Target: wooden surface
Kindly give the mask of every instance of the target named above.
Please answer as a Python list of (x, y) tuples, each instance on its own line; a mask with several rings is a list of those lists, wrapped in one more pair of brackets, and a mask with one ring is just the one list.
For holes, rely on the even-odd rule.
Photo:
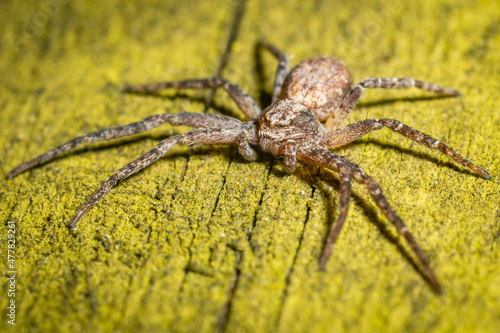
[[(380, 183), (388, 198), (423, 248), (444, 287), (444, 295), (436, 295), (413, 265), (410, 253), (361, 186), (355, 185), (347, 222), (325, 272), (319, 271), (317, 263), (328, 228), (337, 216), (338, 182), (335, 174), (302, 164), (294, 175), (285, 174), (281, 160), (264, 155), (255, 163), (244, 162), (232, 145), (178, 147), (152, 166), (118, 185), (81, 220), (76, 237), (64, 226), (80, 206), (115, 170), (153, 147), (162, 138), (188, 129), (167, 126), (127, 139), (88, 145), (11, 180), (0, 178), (0, 224), (2, 263), (7, 263), (7, 220), (16, 222), (16, 326), (9, 325), (4, 314), (1, 325), (9, 331), (176, 332), (240, 332), (494, 332), (500, 325), (500, 209), (499, 160), (500, 128), (499, 5), (494, 1), (395, 1), (328, 2), (250, 0), (224, 77), (238, 84), (259, 102), (268, 103), (276, 62), (269, 54), (255, 54), (255, 42), (262, 36), (292, 55), (292, 66), (305, 58), (325, 54), (345, 60), (356, 82), (371, 76), (413, 77), (460, 89), (463, 98), (438, 98), (420, 91), (368, 91), (348, 122), (381, 117), (394, 118), (435, 137), (493, 173), (493, 181), (482, 180), (440, 155), (387, 130), (378, 131), (337, 151), (359, 164)], [(121, 93), (122, 84), (212, 76), (228, 36), (234, 4), (228, 0), (209, 2), (113, 1), (3, 1), (0, 5), (0, 167), (4, 176), (15, 166), (83, 133), (132, 122), (160, 112), (204, 112), (206, 91), (162, 92), (161, 96), (134, 96)], [(217, 92), (210, 112), (244, 118), (224, 92)], [(7, 282), (2, 279), (1, 309), (7, 307)]]

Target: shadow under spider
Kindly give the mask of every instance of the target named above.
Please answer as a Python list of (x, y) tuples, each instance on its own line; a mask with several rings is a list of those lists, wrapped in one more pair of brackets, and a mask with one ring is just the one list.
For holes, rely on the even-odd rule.
[(381, 140), (375, 139), (361, 139), (348, 144), (350, 145), (343, 146), (343, 148), (364, 144), (371, 144), (376, 145), (382, 148), (388, 148), (399, 152), (405, 155), (409, 155), (417, 158), (429, 161), (433, 163), (439, 167), (445, 167), (453, 170), (459, 173), (461, 173), (483, 179), (481, 177), (465, 168), (461, 168), (452, 162), (447, 160), (441, 160), (440, 158), (432, 156), (429, 152), (420, 152), (410, 148), (405, 148), (393, 143), (388, 143)]
[(264, 74), (264, 66), (261, 52), (260, 48), (258, 44), (256, 44), (254, 50), (254, 71), (256, 74), (257, 89), (259, 97), (259, 103), (262, 107), (270, 105), (272, 102), (272, 94), (267, 92), (265, 86), (266, 78)]
[(367, 102), (360, 102), (357, 106), (355, 110), (359, 110), (359, 109), (372, 107), (388, 105), (393, 104), (400, 102), (415, 102), (437, 100), (443, 99), (456, 98), (456, 96), (440, 95), (429, 95), (431, 96), (409, 97), (405, 97), (387, 98), (379, 100)]

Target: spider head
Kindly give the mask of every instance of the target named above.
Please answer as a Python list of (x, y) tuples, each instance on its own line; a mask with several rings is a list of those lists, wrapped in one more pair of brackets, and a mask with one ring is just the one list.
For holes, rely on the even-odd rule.
[(280, 100), (272, 104), (263, 111), (259, 118), (259, 131), (260, 143), (264, 150), (279, 153), (289, 139), (299, 141), (305, 138), (315, 137), (319, 133), (322, 126), (312, 111), (306, 107), (290, 100)]

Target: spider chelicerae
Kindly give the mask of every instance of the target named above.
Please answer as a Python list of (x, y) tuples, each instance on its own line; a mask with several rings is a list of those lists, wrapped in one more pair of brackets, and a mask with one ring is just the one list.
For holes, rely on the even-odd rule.
[(258, 46), (274, 55), (279, 61), (276, 74), (271, 104), (262, 111), (252, 98), (236, 85), (219, 77), (128, 86), (123, 90), (130, 93), (150, 93), (166, 88), (189, 89), (213, 89), (223, 87), (248, 119), (246, 123), (228, 116), (198, 113), (159, 114), (131, 124), (92, 132), (76, 138), (16, 167), (7, 176), (11, 178), (29, 169), (46, 162), (84, 143), (94, 142), (141, 133), (166, 123), (195, 127), (190, 131), (164, 139), (151, 150), (123, 167), (105, 181), (102, 185), (78, 211), (68, 224), (71, 229), (75, 229), (79, 220), (111, 189), (120, 181), (136, 173), (161, 158), (176, 144), (211, 143), (235, 143), (240, 153), (247, 161), (257, 160), (257, 154), (251, 145), (258, 145), (265, 151), (277, 156), (283, 156), (286, 172), (294, 173), (297, 161), (326, 168), (339, 173), (340, 187), (339, 216), (331, 228), (320, 259), (320, 267), (324, 268), (346, 219), (351, 193), (352, 180), (367, 187), (370, 195), (386, 217), (406, 240), (414, 253), (428, 281), (436, 292), (441, 292), (441, 287), (426, 258), (411, 233), (388, 202), (377, 182), (364, 172), (362, 168), (330, 150), (350, 143), (372, 131), (386, 127), (423, 145), (438, 150), (483, 178), (491, 179), (490, 174), (484, 169), (472, 163), (439, 141), (396, 120), (390, 119), (368, 119), (342, 127), (344, 121), (357, 104), (365, 88), (416, 88), (448, 96), (461, 96), (458, 91), (410, 78), (368, 78), (352, 86), (351, 75), (343, 62), (333, 57), (317, 57), (304, 61), (289, 72), (289, 57), (281, 50), (265, 41), (259, 41)]

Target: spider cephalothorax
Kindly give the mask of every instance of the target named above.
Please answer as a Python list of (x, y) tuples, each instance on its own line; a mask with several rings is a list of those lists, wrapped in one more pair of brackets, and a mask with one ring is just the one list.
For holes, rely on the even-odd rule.
[(468, 168), (483, 178), (492, 179), (487, 171), (464, 158), (442, 143), (396, 120), (390, 119), (368, 119), (342, 127), (342, 123), (355, 107), (365, 88), (408, 88), (413, 87), (450, 96), (459, 96), (458, 91), (409, 78), (369, 78), (351, 87), (351, 77), (344, 63), (332, 57), (318, 57), (304, 61), (289, 72), (289, 60), (284, 52), (262, 40), (258, 45), (272, 53), (279, 59), (273, 94), (273, 103), (262, 111), (253, 100), (236, 85), (221, 78), (199, 79), (158, 83), (126, 87), (125, 92), (147, 93), (166, 88), (191, 89), (224, 88), (249, 120), (244, 122), (228, 116), (197, 113), (157, 114), (135, 123), (90, 133), (74, 139), (18, 166), (9, 175), (9, 179), (37, 165), (44, 163), (65, 152), (83, 143), (100, 141), (140, 133), (165, 123), (195, 127), (191, 131), (164, 139), (151, 150), (123, 167), (105, 181), (102, 185), (78, 211), (69, 223), (70, 228), (76, 228), (78, 221), (117, 183), (160, 159), (176, 144), (207, 143), (235, 143), (240, 153), (246, 160), (253, 161), (258, 157), (251, 145), (260, 145), (264, 151), (277, 156), (284, 155), (285, 170), (292, 173), (295, 169), (297, 161), (320, 166), (339, 173), (340, 191), (339, 217), (331, 229), (320, 260), (321, 268), (327, 262), (347, 215), (352, 180), (366, 186), (372, 198), (387, 218), (407, 241), (415, 254), (427, 279), (435, 290), (439, 292), (441, 288), (439, 283), (418, 245), (405, 225), (387, 201), (379, 185), (358, 166), (330, 150), (355, 140), (372, 131), (386, 127), (430, 148), (438, 149), (452, 159)]
[(314, 139), (320, 132), (324, 128), (311, 110), (304, 106), (290, 100), (285, 99), (275, 102), (265, 109), (263, 111), (258, 120), (258, 134), (259, 140), (258, 144), (262, 146), (263, 150), (271, 153), (274, 155), (286, 155), (285, 153), (287, 142), (300, 142), (307, 140)]

